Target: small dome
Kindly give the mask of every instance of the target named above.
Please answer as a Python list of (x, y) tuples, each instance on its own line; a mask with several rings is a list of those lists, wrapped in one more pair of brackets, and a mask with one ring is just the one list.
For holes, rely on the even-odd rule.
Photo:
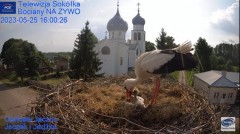
[(107, 30), (110, 31), (125, 31), (125, 33), (128, 29), (128, 25), (126, 21), (124, 21), (120, 15), (118, 9), (117, 12), (115, 16), (111, 19), (108, 21), (107, 26)]
[(139, 13), (132, 19), (133, 26), (134, 25), (145, 25), (145, 19), (141, 17)]

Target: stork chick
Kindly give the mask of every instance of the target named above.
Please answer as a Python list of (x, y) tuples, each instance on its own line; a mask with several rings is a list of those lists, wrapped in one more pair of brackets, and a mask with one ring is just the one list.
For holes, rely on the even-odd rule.
[(146, 108), (145, 104), (144, 103), (144, 99), (142, 97), (138, 96), (139, 90), (135, 87), (131, 96), (131, 99), (129, 100), (132, 100), (126, 103), (128, 105), (139, 107), (138, 106), (142, 108)]

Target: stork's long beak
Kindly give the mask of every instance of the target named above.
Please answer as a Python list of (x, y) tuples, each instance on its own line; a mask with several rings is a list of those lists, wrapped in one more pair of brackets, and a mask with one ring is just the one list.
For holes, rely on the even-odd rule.
[(126, 90), (126, 101), (128, 102), (132, 101), (131, 100), (132, 91), (127, 89)]

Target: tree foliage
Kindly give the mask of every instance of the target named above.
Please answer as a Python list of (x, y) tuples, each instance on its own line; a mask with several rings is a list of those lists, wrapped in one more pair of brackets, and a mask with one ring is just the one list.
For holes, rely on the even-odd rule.
[(203, 38), (200, 37), (197, 42), (195, 47), (195, 51), (194, 55), (196, 56), (196, 59), (200, 60), (200, 65), (199, 63), (198, 68), (200, 72), (207, 71), (211, 70), (211, 57), (213, 50), (211, 46), (209, 45), (208, 45), (207, 41)]
[(227, 61), (229, 62), (228, 60), (231, 60), (231, 62), (231, 64), (235, 66), (238, 66), (239, 64), (239, 52), (240, 54), (239, 47), (239, 43), (234, 45), (232, 44), (224, 43), (222, 43), (218, 45), (214, 48), (214, 52), (216, 56), (222, 56), (226, 62), (227, 64)]
[(90, 77), (92, 77), (96, 76), (96, 73), (101, 69), (100, 66), (102, 64), (100, 60), (97, 56), (98, 54), (93, 50), (97, 42), (97, 38), (96, 37), (91, 31), (89, 27), (89, 23), (87, 20), (85, 27), (81, 32), (82, 33), (78, 34), (74, 44), (74, 50), (73, 50), (70, 62), (70, 66), (74, 73), (74, 76), (78, 78), (82, 78), (85, 80)]
[(152, 51), (156, 49), (155, 46), (155, 44), (149, 41), (147, 41), (145, 42), (146, 46), (146, 52)]
[(0, 58), (2, 59), (3, 63), (4, 64), (8, 67), (12, 65), (14, 62), (15, 55), (8, 55), (10, 52), (10, 54), (13, 53), (13, 54), (18, 51), (16, 49), (14, 46), (16, 46), (16, 45), (21, 43), (22, 42), (24, 41), (21, 39), (14, 39), (12, 38), (10, 39), (4, 43), (3, 47), (2, 48), (1, 56)]
[(28, 42), (21, 39), (16, 39), (12, 38), (10, 39), (4, 43), (3, 48), (1, 54), (1, 58), (3, 62), (3, 64), (7, 65), (8, 68), (12, 67), (15, 71), (16, 74), (19, 78), (20, 76), (22, 81), (23, 79), (23, 77), (26, 76), (34, 77), (38, 77), (39, 73), (38, 74), (39, 68), (39, 64), (43, 59), (42, 55), (39, 52), (36, 48), (34, 44)]
[(164, 28), (162, 28), (161, 30), (161, 34), (160, 32), (159, 37), (156, 38), (157, 48), (162, 50), (167, 49), (175, 48), (177, 45), (174, 43), (175, 39), (171, 36), (167, 36), (167, 34), (164, 30)]

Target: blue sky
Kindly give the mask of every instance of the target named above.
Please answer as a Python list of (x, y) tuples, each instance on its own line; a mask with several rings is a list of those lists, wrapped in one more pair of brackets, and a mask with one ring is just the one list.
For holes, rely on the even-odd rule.
[[(119, 0), (119, 8), (121, 17), (128, 23), (128, 29), (126, 39), (130, 39), (130, 33), (132, 29), (132, 19), (137, 13), (137, 3), (140, 2), (140, 14), (145, 20), (146, 40), (155, 43), (155, 39), (159, 36), (160, 28), (164, 28), (168, 35), (175, 37), (175, 43), (180, 44), (189, 39), (192, 43), (196, 43), (199, 37), (205, 38), (210, 46), (215, 46), (220, 43), (224, 42), (231, 43), (239, 43), (239, 0)], [(49, 52), (72, 51), (74, 46), (74, 41), (77, 35), (83, 28), (88, 19), (90, 23), (90, 27), (93, 32), (99, 39), (103, 39), (105, 36), (107, 22), (115, 15), (117, 8), (117, 0), (78, 0), (81, 4), (81, 13), (78, 15), (68, 15), (68, 23), (66, 24), (3, 24), (0, 23), (0, 50), (5, 41), (11, 38), (20, 38), (35, 44), (40, 51)], [(3, 16), (15, 16), (13, 15), (0, 15)]]

